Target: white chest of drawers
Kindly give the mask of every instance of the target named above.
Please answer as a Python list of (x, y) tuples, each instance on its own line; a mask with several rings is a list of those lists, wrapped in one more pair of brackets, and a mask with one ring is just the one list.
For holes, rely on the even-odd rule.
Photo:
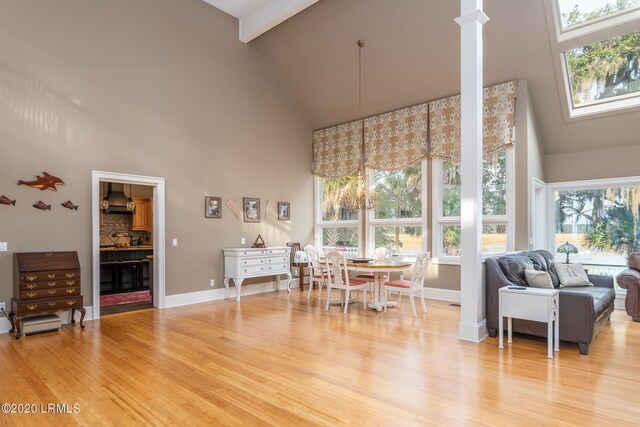
[(275, 276), (277, 289), (279, 287), (280, 275), (287, 275), (287, 290), (291, 293), (290, 286), (292, 276), (290, 270), (290, 256), (291, 248), (284, 246), (273, 246), (275, 247), (257, 248), (223, 248), (225, 269), (224, 280), (224, 284), (227, 291), (227, 299), (230, 295), (230, 281), (233, 280), (237, 289), (237, 295), (236, 300), (240, 302), (241, 286), (244, 279), (248, 278), (268, 276)]

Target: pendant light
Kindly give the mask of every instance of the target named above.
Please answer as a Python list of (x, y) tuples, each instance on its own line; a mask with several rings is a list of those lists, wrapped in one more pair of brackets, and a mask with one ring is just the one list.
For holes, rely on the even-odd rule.
[(126, 205), (126, 209), (129, 211), (134, 211), (135, 208), (135, 204), (132, 199), (132, 186), (130, 183), (130, 188), (128, 201)]
[[(109, 202), (107, 199), (106, 191), (101, 191), (103, 192), (102, 198), (99, 202), (99, 208), (102, 210), (106, 210), (109, 206)], [(102, 187), (103, 182), (101, 182), (101, 188), (104, 190), (103, 185)]]
[(377, 195), (374, 190), (368, 191), (366, 187), (366, 174), (364, 162), (365, 158), (364, 131), (364, 120), (361, 109), (362, 99), (361, 92), (362, 94), (361, 61), (362, 49), (365, 45), (364, 40), (357, 40), (358, 52), (358, 117), (361, 121), (361, 161), (354, 186), (346, 193), (346, 203), (351, 209), (358, 210), (370, 210), (375, 208), (376, 204)]

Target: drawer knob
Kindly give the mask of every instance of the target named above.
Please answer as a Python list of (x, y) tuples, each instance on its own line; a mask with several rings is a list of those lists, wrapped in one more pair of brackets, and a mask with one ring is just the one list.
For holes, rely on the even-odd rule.
[(28, 304), (27, 309), (31, 311), (35, 310), (38, 306), (39, 305), (35, 304), (33, 305), (29, 305)]
[(51, 288), (52, 287), (56, 285), (56, 282), (48, 282), (48, 284)]
[(52, 256), (54, 254), (52, 253), (45, 253), (44, 255), (48, 257)]
[(50, 274), (49, 273), (48, 278), (55, 278), (55, 274)]
[(34, 289), (38, 286), (35, 284), (28, 284), (26, 285), (28, 289)]
[(52, 307), (56, 305), (56, 303), (54, 302), (49, 302), (48, 305)]
[(75, 274), (73, 273), (67, 273), (66, 276), (67, 278), (71, 278), (75, 276)]
[(75, 304), (75, 300), (67, 300), (67, 304), (70, 306), (74, 305)]
[(37, 279), (37, 276), (26, 276), (27, 280), (29, 281), (33, 281)]
[(48, 290), (48, 294), (52, 295), (56, 293), (56, 290), (54, 289), (50, 290)]
[(36, 296), (38, 294), (35, 292), (28, 292), (27, 295), (32, 298)]
[(68, 293), (70, 294), (75, 293), (75, 289), (73, 288), (68, 288), (67, 290), (67, 294)]
[(69, 286), (71, 286), (75, 284), (76, 282), (73, 280), (69, 281), (68, 281), (65, 283)]

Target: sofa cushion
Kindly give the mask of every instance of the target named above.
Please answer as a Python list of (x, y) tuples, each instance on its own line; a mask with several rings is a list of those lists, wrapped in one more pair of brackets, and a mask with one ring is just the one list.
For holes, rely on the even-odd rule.
[(560, 284), (557, 274), (554, 267), (554, 259), (555, 261), (554, 255), (550, 252), (546, 250), (537, 250), (532, 252), (539, 254), (546, 262), (547, 270), (551, 277), (554, 288), (558, 288)]
[(527, 269), (525, 272), (525, 277), (527, 282), (530, 287), (535, 288), (544, 288), (553, 289), (553, 284), (550, 276), (548, 272), (544, 271), (533, 270)]
[(548, 271), (548, 264), (546, 260), (540, 253), (533, 251), (529, 252), (522, 253), (527, 256), (531, 261), (533, 265), (535, 270), (542, 271)]
[(568, 264), (557, 263), (554, 265), (560, 281), (560, 287), (562, 288), (566, 287), (585, 286), (594, 286), (589, 281), (586, 273), (581, 263)]
[(513, 283), (520, 286), (528, 286), (524, 272), (527, 269), (534, 269), (533, 263), (531, 261), (526, 255), (521, 255), (510, 255), (501, 257), (497, 260), (506, 278)]
[(571, 293), (588, 294), (592, 295), (594, 307), (594, 321), (598, 321), (611, 305), (613, 305), (617, 294), (613, 288), (598, 287), (590, 286), (585, 286), (583, 287), (576, 287), (562, 288), (560, 295)]

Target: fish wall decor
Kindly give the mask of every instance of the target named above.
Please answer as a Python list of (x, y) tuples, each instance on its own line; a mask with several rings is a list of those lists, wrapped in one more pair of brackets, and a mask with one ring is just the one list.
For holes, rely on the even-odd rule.
[(36, 180), (32, 181), (27, 181), (19, 180), (17, 185), (26, 185), (33, 188), (37, 188), (41, 190), (41, 191), (46, 190), (57, 191), (56, 185), (65, 185), (64, 181), (63, 181), (58, 177), (51, 175), (47, 172), (43, 172), (43, 176), (36, 176)]
[(43, 202), (42, 201), (38, 201), (38, 202), (33, 204), (33, 207), (37, 209), (44, 210), (51, 210), (51, 205), (47, 205)]
[(0, 204), (7, 205), (11, 205), (15, 206), (16, 202), (16, 200), (11, 200), (4, 195), (3, 194), (0, 198)]
[(62, 206), (70, 210), (78, 210), (78, 206), (73, 204), (69, 199), (67, 202), (61, 204), (61, 206)]

